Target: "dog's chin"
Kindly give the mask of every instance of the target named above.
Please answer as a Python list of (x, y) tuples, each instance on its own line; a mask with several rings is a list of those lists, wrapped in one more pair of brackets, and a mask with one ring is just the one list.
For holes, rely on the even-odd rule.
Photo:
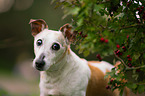
[(39, 68), (35, 66), (34, 68), (38, 70), (39, 71), (46, 71), (50, 68), (45, 66), (44, 67), (40, 68)]
[(34, 67), (39, 71), (45, 71), (44, 68), (42, 68)]

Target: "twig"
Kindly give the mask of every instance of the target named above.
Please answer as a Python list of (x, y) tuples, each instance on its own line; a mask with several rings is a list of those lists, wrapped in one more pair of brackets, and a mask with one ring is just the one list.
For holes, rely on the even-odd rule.
[(144, 24), (133, 24), (135, 25), (125, 26), (118, 29), (120, 30), (129, 28), (136, 27)]
[(126, 68), (126, 70), (132, 70), (136, 69), (145, 68), (145, 65), (137, 67), (133, 67), (129, 68), (131, 67)]
[(120, 57), (118, 57), (114, 52), (115, 57), (120, 60), (125, 67), (128, 68), (128, 67)]

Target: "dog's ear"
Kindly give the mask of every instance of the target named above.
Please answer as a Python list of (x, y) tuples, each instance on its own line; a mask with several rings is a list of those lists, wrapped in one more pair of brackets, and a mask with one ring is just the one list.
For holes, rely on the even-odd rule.
[(68, 43), (73, 43), (75, 41), (76, 37), (77, 31), (72, 31), (72, 26), (70, 24), (67, 24), (63, 25), (60, 29), (60, 30), (63, 34), (66, 39), (67, 39)]
[(46, 23), (43, 19), (35, 19), (37, 20), (31, 19), (29, 23), (31, 26), (31, 31), (33, 36), (35, 36), (39, 33), (46, 28), (48, 28), (47, 24)]

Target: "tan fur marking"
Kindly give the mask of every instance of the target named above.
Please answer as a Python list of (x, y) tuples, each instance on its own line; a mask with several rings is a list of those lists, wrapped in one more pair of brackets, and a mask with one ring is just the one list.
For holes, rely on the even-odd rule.
[(89, 64), (87, 65), (90, 67), (91, 71), (91, 77), (89, 81), (87, 89), (86, 96), (118, 96), (118, 92), (111, 92), (111, 90), (107, 89), (106, 88), (108, 80), (106, 80), (108, 79), (104, 80), (104, 73), (99, 69)]
[(67, 49), (68, 54), (70, 54), (70, 48)]
[(90, 63), (102, 63), (99, 61), (87, 61)]
[(126, 87), (124, 89), (124, 96), (130, 96), (130, 89)]

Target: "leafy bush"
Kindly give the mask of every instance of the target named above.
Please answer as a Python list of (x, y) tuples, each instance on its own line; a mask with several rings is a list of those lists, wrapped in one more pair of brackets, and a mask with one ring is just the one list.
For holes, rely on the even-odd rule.
[[(114, 63), (115, 65), (117, 60), (121, 61), (121, 64), (117, 66), (118, 70), (112, 69), (113, 70), (109, 73), (108, 73), (106, 77), (111, 76), (109, 84), (110, 87), (106, 87), (113, 90), (117, 88), (121, 90), (121, 95), (125, 86), (126, 86), (136, 93), (141, 93), (145, 91), (145, 36), (145, 7), (144, 9), (145, 1), (143, 0), (60, 0), (56, 2), (56, 7), (57, 7), (61, 6), (64, 10), (64, 17), (71, 15), (72, 17), (72, 25), (73, 25), (75, 29), (73, 30), (78, 31), (78, 33), (79, 45), (76, 45), (76, 48), (79, 49), (79, 52), (83, 52), (85, 56), (89, 55), (91, 53), (96, 53), (94, 52), (100, 53), (95, 57), (99, 59), (97, 60), (102, 60), (103, 57), (106, 56), (114, 55)], [(57, 0), (52, 0), (55, 1)], [(117, 73), (115, 72), (118, 71)]]

